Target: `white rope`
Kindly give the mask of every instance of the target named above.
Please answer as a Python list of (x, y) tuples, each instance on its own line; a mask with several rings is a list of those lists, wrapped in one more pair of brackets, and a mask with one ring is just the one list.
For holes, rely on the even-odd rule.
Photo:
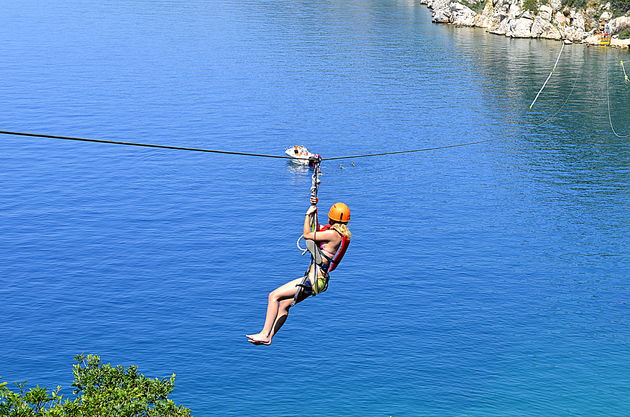
[(578, 75), (575, 79), (573, 83), (572, 87), (570, 91), (562, 105), (552, 114), (540, 123), (533, 126), (534, 127), (538, 127), (542, 126), (555, 117), (566, 105), (569, 101), (573, 93), (578, 82), (581, 78), (584, 70), (584, 65), (582, 65), (581, 69)]
[[(606, 68), (606, 74), (607, 100), (608, 118), (611, 129), (614, 135), (619, 138), (625, 138), (629, 136), (630, 136), (630, 134), (624, 135), (619, 135), (616, 131), (613, 125), (612, 120), (610, 106), (610, 102), (609, 81), (609, 76), (608, 65)], [(624, 72), (625, 74), (625, 70), (624, 68)], [(627, 80), (627, 75), (626, 78)]]
[(538, 92), (535, 98), (529, 107), (531, 109), (537, 100), (539, 96), (547, 84), (550, 79), (552, 75), (555, 71), (561, 55), (563, 51), (565, 45), (563, 43), (560, 51), (554, 65), (552, 70), (541, 88)]
[(624, 78), (625, 82), (629, 82), (630, 81), (625, 69), (624, 63), (621, 59), (620, 64), (621, 66), (624, 74)]
[(307, 253), (308, 252), (308, 248), (303, 248), (300, 246), (300, 242), (303, 238), (303, 234), (302, 236), (301, 234), (296, 243), (297, 248), (302, 252), (301, 254), (303, 255)]

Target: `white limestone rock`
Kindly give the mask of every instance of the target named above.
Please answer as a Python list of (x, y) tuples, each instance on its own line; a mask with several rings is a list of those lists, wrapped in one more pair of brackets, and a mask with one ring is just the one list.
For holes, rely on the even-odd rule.
[(577, 28), (584, 33), (586, 18), (583, 12), (579, 10), (577, 11), (572, 11), (571, 16), (570, 25), (573, 27)]
[(550, 27), (541, 34), (540, 37), (543, 38), (549, 39), (560, 40), (562, 39), (562, 35), (558, 28), (552, 25), (550, 25)]
[(476, 13), (468, 7), (456, 2), (451, 4), (451, 18), (453, 23), (458, 25), (465, 26), (473, 26)]
[(567, 26), (565, 27), (560, 29), (562, 33), (562, 38), (571, 40), (572, 41), (581, 41), (584, 37), (584, 30), (573, 26)]
[(591, 7), (587, 7), (584, 12), (584, 17), (585, 21), (584, 30), (586, 31), (591, 30), (599, 25), (598, 21), (595, 20), (594, 17), (599, 10)]
[(525, 18), (533, 20), (535, 16), (535, 14), (528, 10), (526, 10), (526, 11), (522, 13), (521, 18)]
[(551, 21), (552, 17), (553, 9), (549, 6), (545, 5), (543, 5), (539, 7), (539, 17), (547, 21)]
[(494, 9), (493, 2), (488, 1), (485, 6), (482, 12), (474, 17), (474, 26), (484, 28), (493, 28), (497, 26), (501, 19), (500, 14), (496, 13)]
[(495, 34), (500, 35), (507, 35), (509, 30), (510, 30), (510, 19), (506, 17), (506, 18), (501, 21), (500, 22), (495, 29), (494, 29), (489, 32)]
[[(491, 33), (521, 38), (534, 37), (553, 39), (565, 39), (573, 41), (581, 41), (590, 35), (587, 31), (599, 26), (599, 22), (595, 21), (592, 16), (603, 10), (610, 9), (610, 2), (603, 6), (593, 3), (588, 6), (586, 10), (570, 8), (562, 5), (562, 0), (540, 0), (538, 10), (534, 12), (524, 9), (523, 4), (524, 0), (486, 0), (483, 11), (476, 13), (460, 0), (419, 0), (432, 8), (433, 14), (432, 21), (439, 23), (452, 23), (463, 26), (485, 27)], [(616, 18), (611, 24), (612, 33), (618, 33), (630, 26), (630, 17)], [(607, 12), (603, 12), (602, 17), (607, 17)]]
[(569, 21), (568, 17), (564, 15), (561, 11), (557, 11), (554, 16), (552, 22), (554, 22), (558, 27), (562, 27), (567, 25)]
[(519, 4), (515, 3), (511, 3), (509, 7), (508, 14), (509, 17), (515, 18), (521, 15), (522, 13), (522, 9)]
[(539, 16), (536, 16), (534, 19), (530, 29), (530, 32), (533, 37), (540, 37), (543, 32), (544, 32), (546, 28), (546, 27), (551, 24), (547, 21), (546, 21)]
[(555, 11), (559, 11), (562, 7), (562, 0), (549, 0), (549, 4), (552, 10)]
[(435, 23), (452, 23), (451, 15), (450, 0), (433, 0), (433, 10), (432, 21)]
[(612, 20), (609, 22), (611, 33), (611, 35), (615, 35), (630, 27), (630, 17), (626, 16), (622, 16)]
[(613, 46), (621, 48), (630, 48), (630, 39), (621, 40), (621, 39), (616, 38), (612, 38), (611, 41), (611, 46)]
[(549, 39), (562, 39), (560, 31), (552, 24), (548, 21), (539, 16), (537, 16), (534, 20), (530, 30), (532, 36), (537, 37)]
[(497, 9), (501, 15), (507, 16), (509, 13), (510, 7), (510, 3), (501, 3), (497, 8)]
[(583, 41), (584, 43), (592, 45), (598, 45), (600, 42), (600, 38), (599, 34), (592, 34), (583, 39)]
[(600, 21), (609, 21), (612, 17), (612, 13), (609, 12), (609, 11), (605, 11), (601, 13), (600, 17)]
[(432, 10), (433, 10), (433, 0), (421, 0), (420, 3), (425, 5)]
[(524, 18), (519, 18), (513, 21), (509, 35), (516, 38), (526, 38), (532, 36), (531, 32), (531, 28), (533, 23), (532, 19)]

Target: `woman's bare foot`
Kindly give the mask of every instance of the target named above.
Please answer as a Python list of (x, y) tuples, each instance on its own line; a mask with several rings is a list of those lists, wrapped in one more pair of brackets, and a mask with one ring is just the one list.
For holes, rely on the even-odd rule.
[(271, 343), (271, 337), (265, 336), (265, 334), (261, 332), (261, 333), (254, 334), (250, 335), (244, 335), (249, 338), (249, 342), (256, 344), (270, 345)]
[(251, 343), (258, 345), (267, 345), (265, 346), (271, 345), (271, 338), (267, 338), (265, 339), (249, 339), (248, 341)]

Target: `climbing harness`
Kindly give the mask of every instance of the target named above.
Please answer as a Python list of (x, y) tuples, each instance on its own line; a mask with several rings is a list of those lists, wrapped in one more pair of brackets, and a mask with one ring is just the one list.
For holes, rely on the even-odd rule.
[(537, 100), (539, 96), (547, 84), (551, 77), (555, 71), (561, 55), (563, 51), (565, 45), (563, 43), (557, 58), (551, 72), (549, 74), (543, 85), (539, 91), (538, 92), (535, 98), (532, 102), (529, 107), (531, 109)]
[[(311, 255), (311, 262), (302, 280), (297, 286), (299, 287), (294, 297), (292, 305), (295, 305), (302, 294), (315, 295), (326, 290), (328, 286), (329, 273), (336, 269), (343, 258), (349, 246), (350, 240), (332, 225), (329, 224), (319, 228), (315, 212), (311, 219), (311, 229), (314, 234), (313, 239), (306, 239), (306, 248), (301, 248), (299, 244), (302, 236), (298, 239), (297, 244), (303, 255), (309, 251)], [(326, 254), (324, 250), (318, 246), (315, 235), (318, 231), (322, 231), (333, 230), (340, 235), (342, 241), (335, 253)], [(332, 220), (343, 221), (336, 216), (345, 214), (347, 217), (346, 221), (350, 219), (350, 212), (347, 206), (342, 203), (337, 203), (332, 207), (339, 206), (343, 206), (346, 210), (340, 210), (343, 214), (337, 212), (331, 208), (334, 216), (329, 216)], [(313, 175), (313, 186), (311, 189), (311, 197), (316, 196), (319, 183), (319, 161), (315, 167), (316, 171)]]
[(307, 245), (312, 244), (313, 249), (308, 248), (310, 252), (316, 251), (320, 257), (323, 257), (329, 261), (328, 265), (324, 264), (318, 265), (328, 273), (333, 271), (338, 265), (341, 261), (346, 252), (350, 242), (350, 240), (340, 232), (331, 225), (325, 225), (318, 231), (323, 231), (332, 230), (338, 233), (342, 239), (341, 245), (333, 255), (332, 257), (327, 255), (323, 253), (322, 249), (318, 248), (315, 242), (311, 240), (307, 241)]

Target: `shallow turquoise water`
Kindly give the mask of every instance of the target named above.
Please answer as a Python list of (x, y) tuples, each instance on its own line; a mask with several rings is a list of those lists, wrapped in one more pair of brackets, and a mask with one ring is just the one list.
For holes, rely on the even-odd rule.
[(630, 379), (625, 367), (630, 350), (628, 218), (630, 145), (612, 134), (608, 121), (606, 79), (608, 73), (612, 120), (619, 135), (630, 134), (630, 85), (624, 83), (618, 60), (628, 60), (628, 52), (571, 46), (565, 48), (557, 70), (532, 112), (527, 107), (546, 78), (561, 46), (556, 42), (506, 39), (472, 29), (433, 25), (428, 10), (411, 1), (264, 2), (217, 0), (212, 2), (62, 1), (51, 5), (27, 0), (6, 5), (0, 33), (5, 58), (0, 61), (0, 129), (278, 154), (288, 145), (303, 144), (325, 156), (437, 146), (488, 139), (493, 142), (439, 151), (367, 159), (325, 164), (320, 196), (325, 206), (342, 199), (352, 207), (354, 241), (326, 294), (297, 306), (271, 348), (250, 346), (241, 335), (260, 329), (268, 291), (303, 272), (308, 261), (294, 247), (308, 202), (309, 173), (296, 171), (284, 161), (10, 137), (0, 141), (0, 299), (2, 303), (0, 376), (6, 381), (29, 380), (31, 384), (69, 386), (71, 357), (80, 352), (99, 353), (107, 362), (138, 365), (148, 376), (178, 375), (173, 399), (191, 408), (194, 415), (519, 416), (627, 416)]

